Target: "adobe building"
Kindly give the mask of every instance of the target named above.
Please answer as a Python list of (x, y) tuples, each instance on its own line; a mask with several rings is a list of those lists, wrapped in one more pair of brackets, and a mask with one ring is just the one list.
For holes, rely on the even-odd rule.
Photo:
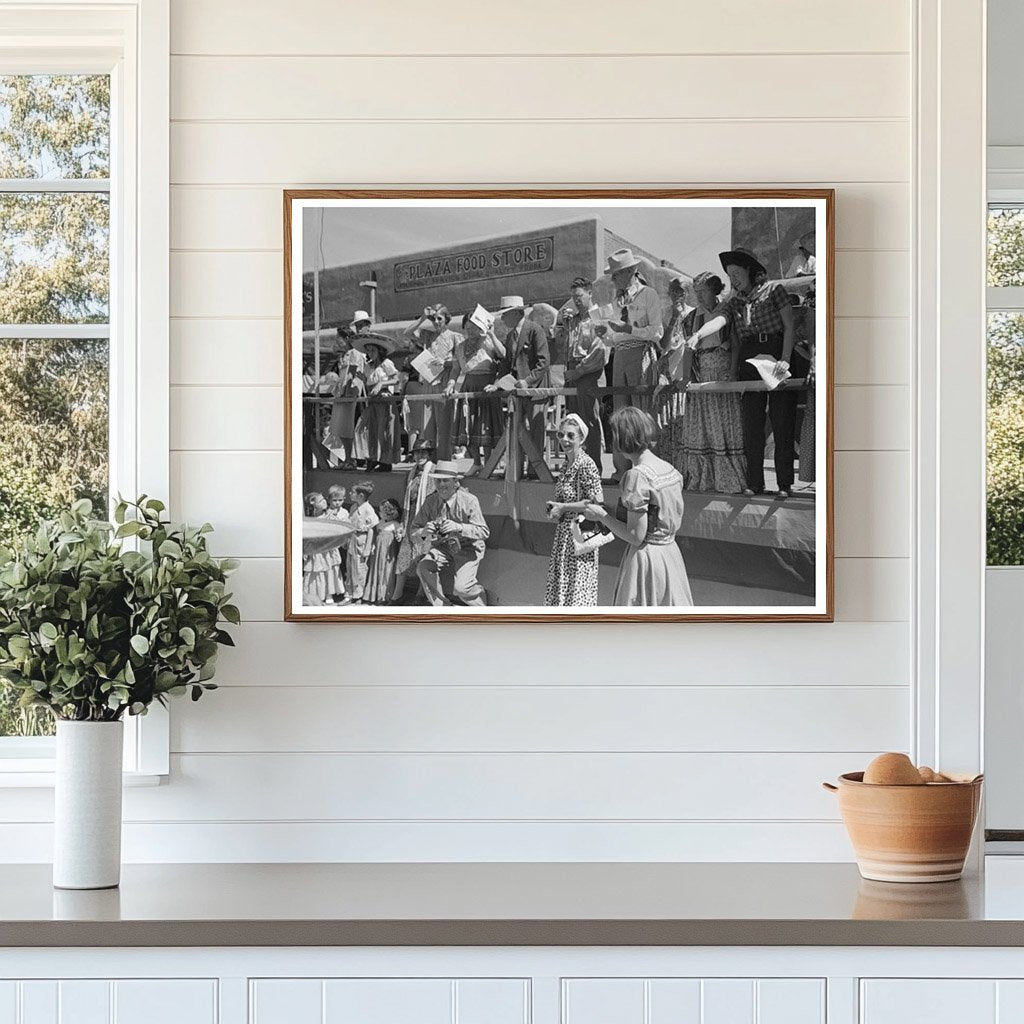
[[(363, 282), (376, 282), (374, 315), (377, 322), (417, 320), (425, 306), (441, 302), (455, 314), (471, 310), (478, 302), (491, 311), (499, 307), (501, 295), (522, 294), (527, 304), (547, 303), (557, 308), (567, 300), (572, 280), (580, 275), (596, 281), (602, 274), (609, 253), (627, 246), (646, 262), (658, 268), (663, 260), (604, 227), (599, 217), (588, 217), (539, 229), (499, 235), (386, 258), (327, 268), (320, 272), (320, 327), (347, 325), (355, 309), (371, 310), (371, 289)], [(306, 271), (303, 278), (303, 327), (313, 328), (313, 271)]]

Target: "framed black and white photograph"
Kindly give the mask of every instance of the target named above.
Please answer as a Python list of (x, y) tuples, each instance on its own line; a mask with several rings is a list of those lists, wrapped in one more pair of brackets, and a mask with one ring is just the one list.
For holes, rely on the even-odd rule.
[(833, 192), (818, 190), (285, 191), (284, 198), (286, 397), (286, 617), (291, 620), (400, 621), (784, 620), (832, 621), (832, 450)]

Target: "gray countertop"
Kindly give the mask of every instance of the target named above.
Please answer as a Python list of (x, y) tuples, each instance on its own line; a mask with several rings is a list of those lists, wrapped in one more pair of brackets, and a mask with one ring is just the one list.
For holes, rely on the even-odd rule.
[(981, 876), (968, 876), (958, 882), (917, 885), (865, 882), (851, 864), (454, 863), (446, 864), (248, 864), (126, 865), (120, 889), (88, 892), (53, 890), (49, 865), (12, 865), (0, 869), (0, 946), (132, 946), (703, 945), (1024, 945), (1024, 864), (1002, 865), (1000, 886), (1007, 898), (993, 901)]

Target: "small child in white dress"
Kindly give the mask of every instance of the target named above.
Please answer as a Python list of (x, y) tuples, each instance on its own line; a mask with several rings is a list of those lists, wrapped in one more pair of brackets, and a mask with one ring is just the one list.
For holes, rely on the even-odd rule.
[(372, 481), (361, 481), (353, 486), (353, 504), (349, 511), (349, 523), (354, 529), (349, 538), (347, 550), (345, 587), (346, 597), (343, 603), (361, 603), (363, 598), (369, 562), (373, 547), (374, 529), (380, 520), (369, 499), (374, 489)]
[[(346, 507), (347, 491), (343, 485), (333, 485), (328, 488), (326, 518), (348, 523), (350, 517)], [(342, 580), (342, 586), (333, 596), (336, 601), (344, 599), (344, 571), (343, 567), (345, 550), (348, 542), (347, 537), (337, 548), (328, 553), (329, 557), (336, 562), (339, 580)]]

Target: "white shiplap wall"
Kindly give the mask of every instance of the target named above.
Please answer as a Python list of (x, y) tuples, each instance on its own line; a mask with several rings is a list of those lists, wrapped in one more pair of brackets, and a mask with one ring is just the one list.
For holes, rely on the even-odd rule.
[[(236, 590), (246, 620), (219, 670), (220, 691), (173, 713), (171, 784), (126, 794), (128, 859), (848, 859), (849, 851), (832, 799), (817, 783), (910, 742), (911, 610), (910, 1), (728, 0), (698, 5), (652, 0), (630, 17), (608, 0), (503, 5), (500, 14), (469, 0), (367, 4), (329, 0), (172, 0), (171, 305), (172, 502), (175, 515), (217, 523), (217, 549), (245, 559)], [(833, 625), (345, 626), (282, 623), (281, 188), (307, 185), (523, 184), (833, 185), (837, 188), (836, 473), (837, 622)], [(50, 812), (45, 796), (13, 793), (5, 817), (41, 831)]]

